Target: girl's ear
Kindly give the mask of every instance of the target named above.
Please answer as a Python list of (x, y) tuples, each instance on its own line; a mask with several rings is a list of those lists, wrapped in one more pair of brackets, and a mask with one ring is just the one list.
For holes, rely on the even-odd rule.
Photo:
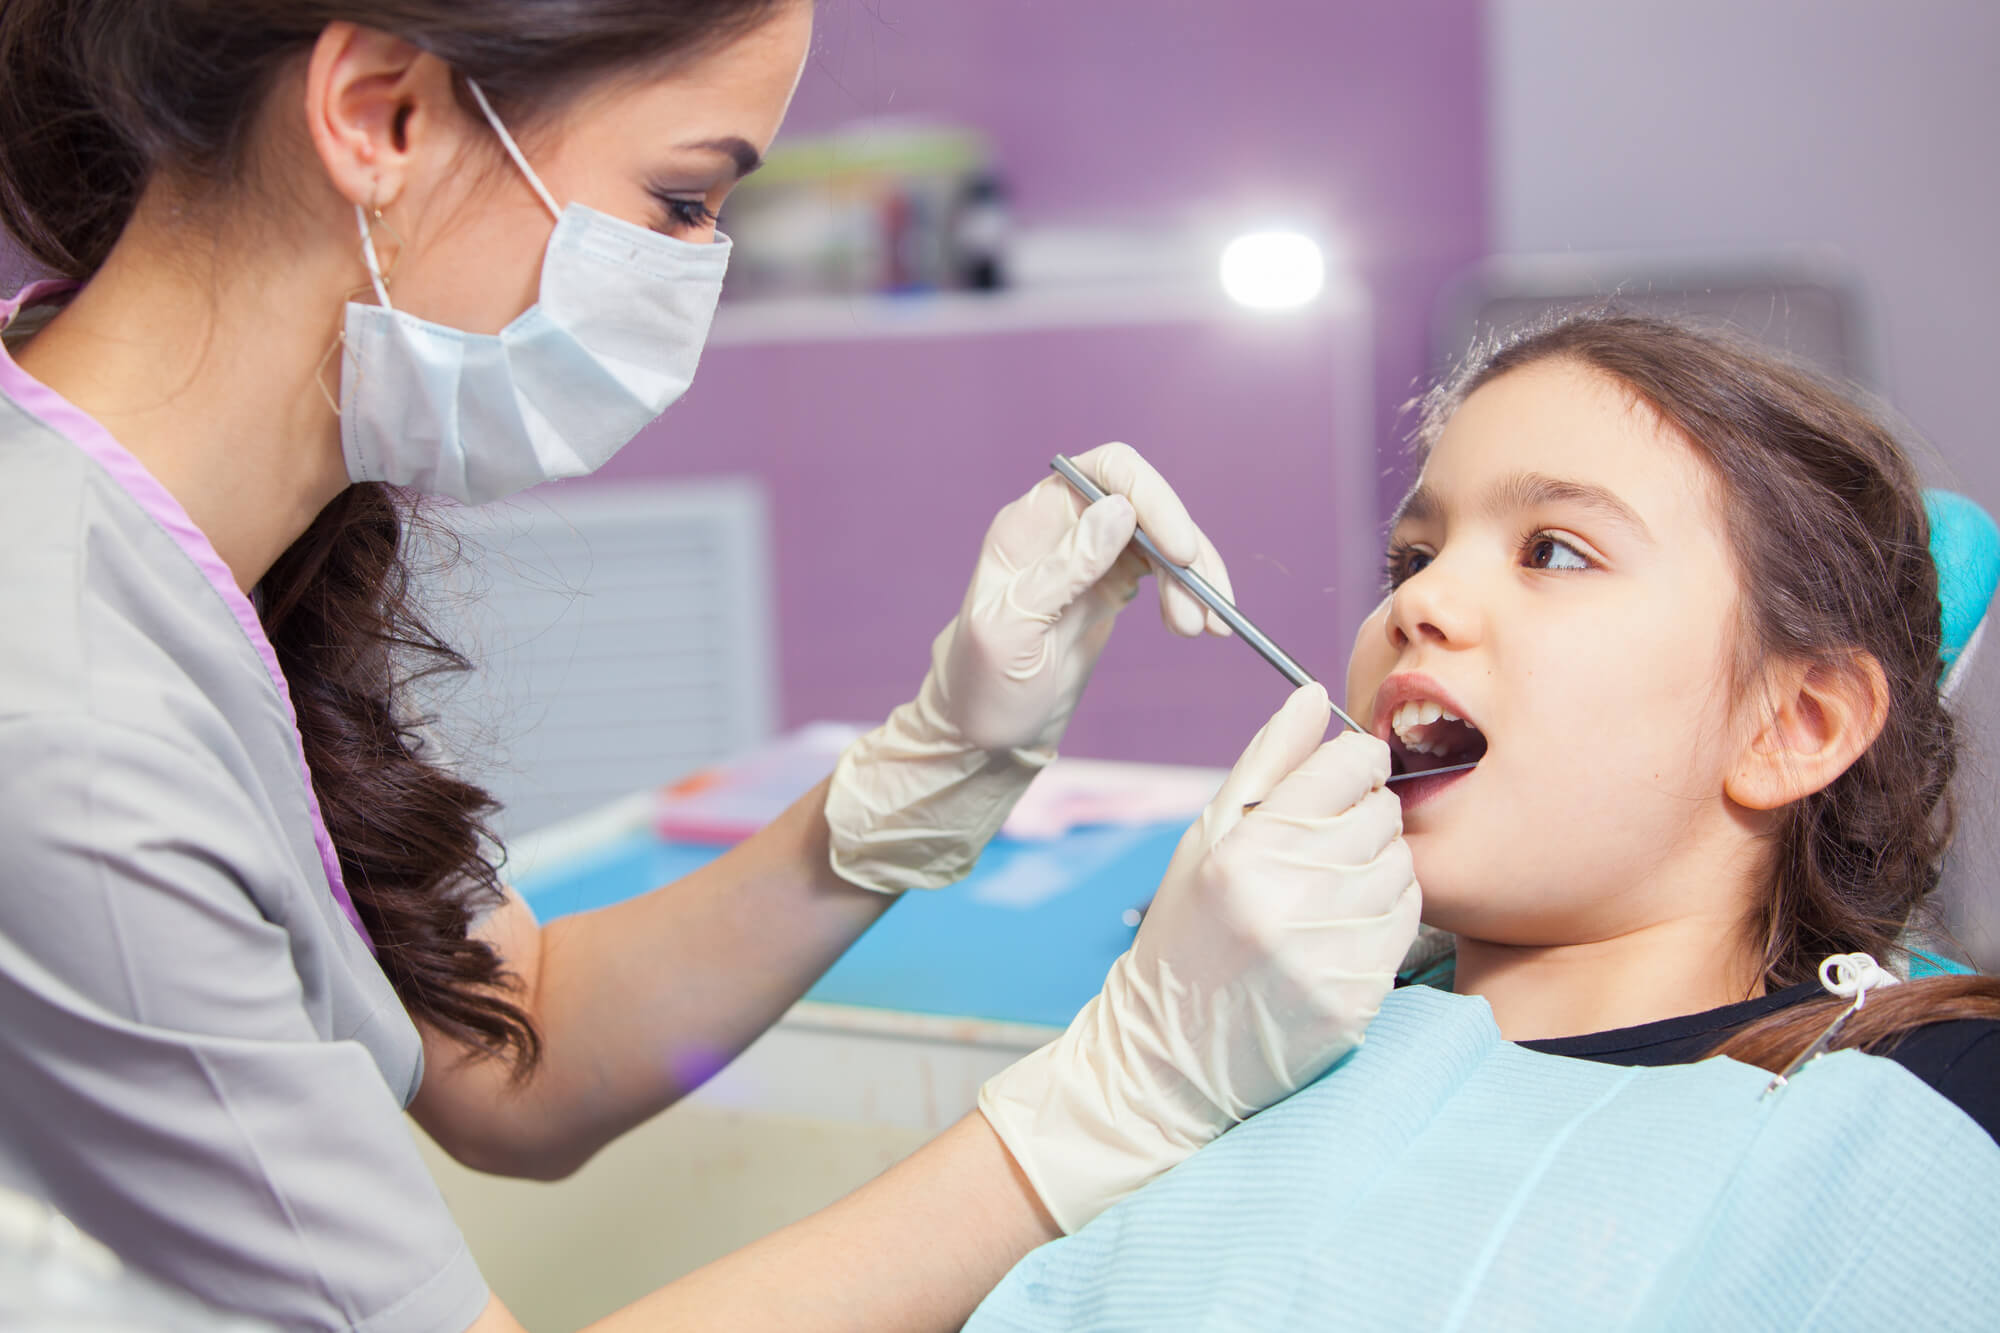
[(1885, 672), (1872, 655), (1858, 651), (1843, 661), (1791, 665), (1775, 672), (1769, 681), (1763, 717), (1724, 784), (1725, 795), (1736, 804), (1755, 810), (1775, 810), (1829, 786), (1872, 744), (1884, 725), (1890, 702)]

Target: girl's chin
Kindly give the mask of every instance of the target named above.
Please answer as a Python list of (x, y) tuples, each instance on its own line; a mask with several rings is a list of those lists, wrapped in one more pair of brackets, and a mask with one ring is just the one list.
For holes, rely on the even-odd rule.
[(1421, 923), (1433, 929), (1480, 939), (1496, 939), (1508, 936), (1531, 908), (1532, 898), (1497, 882), (1492, 861), (1475, 847), (1469, 855), (1461, 855), (1458, 848), (1445, 847), (1435, 835), (1409, 837), (1415, 875), (1422, 896)]

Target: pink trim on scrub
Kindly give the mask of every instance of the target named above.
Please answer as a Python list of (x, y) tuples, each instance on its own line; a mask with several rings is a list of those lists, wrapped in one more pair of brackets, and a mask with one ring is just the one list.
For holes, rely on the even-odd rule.
[[(375, 947), (353, 904), (321, 812), (298, 733), (296, 715), (282, 670), (257, 614), (205, 534), (195, 524), (178, 501), (101, 424), (20, 368), (0, 343), (0, 392), (70, 441), (102, 467), (122, 489), (166, 531), (213, 586), (264, 663), (293, 730), (316, 845), (333, 896), (373, 954)], [(0, 305), (0, 330), (10, 324), (21, 309), (65, 292), (76, 284), (59, 279), (30, 284)]]

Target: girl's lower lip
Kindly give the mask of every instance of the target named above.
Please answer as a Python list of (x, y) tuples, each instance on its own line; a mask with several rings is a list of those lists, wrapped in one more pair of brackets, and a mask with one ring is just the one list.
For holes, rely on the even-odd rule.
[(1427, 802), (1451, 786), (1473, 775), (1478, 770), (1474, 769), (1430, 777), (1414, 777), (1398, 783), (1392, 788), (1398, 795), (1406, 813)]

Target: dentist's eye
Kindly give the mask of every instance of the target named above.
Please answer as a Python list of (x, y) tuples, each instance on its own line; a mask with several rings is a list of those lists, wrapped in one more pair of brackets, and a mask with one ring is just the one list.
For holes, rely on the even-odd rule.
[(1542, 532), (1531, 535), (1527, 542), (1523, 557), (1528, 568), (1540, 570), (1587, 570), (1593, 567), (1591, 561), (1573, 545), (1549, 533)]
[(664, 209), (664, 224), (654, 229), (665, 231), (699, 230), (714, 226), (719, 216), (707, 207), (705, 199), (697, 197), (693, 198), (666, 193), (657, 189), (650, 192)]
[(1435, 558), (1432, 553), (1405, 543), (1392, 543), (1386, 554), (1384, 574), (1384, 591), (1392, 592), (1411, 577), (1420, 572)]

